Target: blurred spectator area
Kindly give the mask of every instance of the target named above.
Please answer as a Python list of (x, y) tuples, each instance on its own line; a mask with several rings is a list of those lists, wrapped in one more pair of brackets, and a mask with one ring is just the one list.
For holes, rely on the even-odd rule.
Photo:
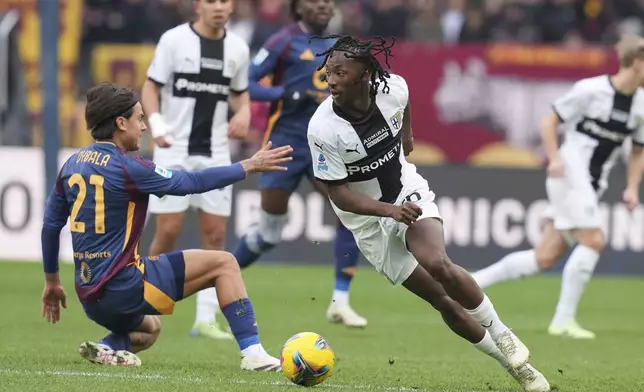
[[(623, 33), (643, 33), (644, 0), (336, 0), (336, 14), (330, 25), (331, 32), (365, 36), (395, 36), (399, 43), (394, 51), (402, 61), (393, 60), (394, 70), (411, 79), (413, 107), (432, 106), (415, 110), (414, 120), (439, 129), (432, 129), (432, 145), (419, 145), (415, 157), (430, 164), (451, 161), (475, 164), (503, 164), (503, 159), (489, 161), (484, 151), (506, 152), (498, 143), (508, 142), (515, 148), (532, 150), (530, 158), (522, 161), (522, 165), (534, 165), (540, 162), (538, 140), (532, 125), (552, 98), (566, 89), (575, 73), (575, 78), (610, 71), (609, 47)], [(83, 98), (88, 86), (107, 80), (140, 89), (157, 41), (164, 31), (193, 18), (193, 0), (60, 0), (64, 10), (61, 49), (68, 61), (61, 72), (63, 96), (61, 100), (61, 133), (65, 146), (78, 147), (90, 142), (83, 118)], [(268, 37), (290, 21), (287, 0), (235, 0), (235, 12), (227, 27), (247, 41), (254, 54)], [(30, 51), (32, 41), (37, 38), (37, 29), (30, 28), (20, 40), (23, 44), (21, 54), (31, 53), (25, 60), (33, 68), (25, 68), (27, 107), (34, 124), (32, 137), (17, 138), (23, 143), (38, 142), (39, 83), (33, 65), (38, 56)], [(31, 22), (34, 0), (0, 0), (0, 11), (15, 7), (23, 12), (22, 27)], [(532, 61), (541, 61), (541, 56), (561, 68), (550, 75), (548, 65), (522, 73), (504, 66), (509, 61), (524, 66)], [(252, 142), (260, 141), (265, 123), (266, 106), (255, 104)], [(461, 137), (472, 141), (466, 152), (453, 152), (451, 144), (457, 129)], [(520, 106), (513, 115), (500, 113), (505, 101)], [(404, 62), (423, 65), (427, 69), (421, 75)], [(554, 46), (551, 50), (535, 50), (545, 44)], [(478, 148), (487, 143), (495, 144), (487, 149)], [(570, 70), (562, 80), (562, 69)], [(515, 49), (503, 49), (511, 43)], [(575, 52), (568, 57), (566, 50)]]

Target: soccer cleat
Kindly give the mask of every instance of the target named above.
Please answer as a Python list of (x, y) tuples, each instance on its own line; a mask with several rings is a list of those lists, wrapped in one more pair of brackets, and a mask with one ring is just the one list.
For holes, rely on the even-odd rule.
[(218, 323), (214, 322), (196, 322), (192, 328), (190, 333), (193, 337), (202, 336), (214, 339), (221, 340), (228, 340), (235, 339), (231, 332), (223, 329)]
[(527, 363), (516, 369), (509, 368), (508, 371), (523, 388), (525, 392), (547, 392), (551, 391), (549, 383), (543, 375), (529, 363)]
[(249, 371), (272, 372), (281, 372), (281, 363), (279, 359), (273, 357), (266, 353), (262, 354), (249, 356), (242, 356), (241, 365), (241, 369)]
[(349, 306), (338, 306), (332, 303), (329, 307), (327, 311), (327, 318), (329, 322), (342, 324), (348, 327), (353, 328), (365, 328), (367, 325), (367, 320), (363, 317), (359, 315)]
[(499, 349), (506, 357), (511, 368), (515, 369), (519, 368), (528, 362), (530, 355), (529, 350), (510, 329), (509, 329), (496, 337), (495, 340), (496, 344)]
[(123, 350), (114, 350), (107, 346), (102, 344), (86, 341), (80, 345), (79, 353), (82, 357), (90, 362), (97, 364), (117, 366), (141, 366), (141, 360), (136, 354)]
[(591, 331), (585, 329), (580, 326), (575, 320), (561, 326), (556, 326), (552, 324), (549, 326), (548, 331), (549, 334), (555, 336), (569, 337), (575, 339), (595, 339), (596, 335)]

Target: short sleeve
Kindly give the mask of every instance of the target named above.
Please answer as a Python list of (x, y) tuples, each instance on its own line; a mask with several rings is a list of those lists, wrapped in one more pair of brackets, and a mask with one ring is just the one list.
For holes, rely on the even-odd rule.
[(390, 94), (396, 98), (398, 102), (401, 107), (406, 107), (409, 101), (409, 89), (406, 80), (401, 76), (395, 74), (391, 74), (388, 80), (388, 84), (390, 89)]
[[(307, 135), (312, 158), (313, 169), (314, 177), (321, 182), (331, 185), (340, 185), (346, 183), (348, 178), (346, 167), (338, 150), (338, 143), (327, 136), (329, 130), (313, 123), (312, 119)], [(323, 135), (322, 129), (326, 130), (327, 135)]]
[(173, 73), (173, 49), (170, 41), (171, 41), (169, 34), (166, 32), (161, 37), (156, 47), (152, 61), (147, 71), (147, 78), (159, 84), (164, 85), (168, 83)]
[(248, 46), (245, 43), (240, 43), (241, 46), (243, 44), (243, 48), (239, 48), (238, 64), (236, 68), (235, 73), (231, 81), (230, 88), (233, 92), (238, 93), (242, 93), (247, 91), (249, 83), (249, 77), (250, 55)]
[(585, 81), (576, 82), (571, 89), (553, 103), (552, 107), (561, 122), (571, 122), (576, 121), (582, 117), (586, 107), (592, 96), (586, 85)]

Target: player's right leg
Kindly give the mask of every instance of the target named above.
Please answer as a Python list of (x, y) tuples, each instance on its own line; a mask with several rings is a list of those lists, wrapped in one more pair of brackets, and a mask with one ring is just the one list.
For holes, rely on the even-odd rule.
[[(233, 253), (242, 269), (252, 265), (263, 254), (272, 249), (281, 242), (283, 229), (288, 224), (288, 205), (291, 194), (293, 193), (308, 170), (310, 165), (310, 157), (294, 152), (293, 160), (284, 164), (288, 170), (284, 171), (269, 172), (260, 174), (261, 208), (259, 222), (251, 227), (246, 235), (241, 237)], [(273, 146), (289, 144), (278, 140), (273, 140)], [(308, 149), (303, 151), (308, 152)]]
[(507, 255), (497, 262), (487, 267), (472, 274), (472, 276), (477, 282), (480, 287), (484, 289), (498, 283), (517, 279), (528, 276), (534, 275), (542, 271), (546, 271), (552, 269), (566, 252), (569, 246), (561, 233), (555, 229), (552, 219), (546, 219), (543, 224), (542, 229), (541, 238), (537, 246), (533, 249), (514, 252)]
[(475, 348), (493, 358), (523, 387), (525, 392), (545, 392), (550, 391), (549, 383), (540, 372), (527, 362), (515, 369), (511, 367), (506, 356), (501, 351), (488, 331), (473, 319), (463, 307), (449, 297), (441, 285), (433, 279), (428, 272), (416, 263), (416, 267), (411, 274), (402, 284), (408, 290), (427, 302), (440, 312), (442, 317), (446, 324), (452, 331), (472, 344)]
[(220, 251), (189, 250), (183, 252), (183, 261), (185, 265), (185, 272), (183, 292), (183, 298), (188, 297), (207, 287), (217, 287), (217, 293), (222, 311), (228, 322), (241, 351), (242, 359), (241, 366), (243, 370), (268, 371), (277, 371), (281, 369), (280, 360), (269, 355), (262, 346), (259, 337), (258, 327), (252, 303), (248, 297), (239, 266), (238, 262), (232, 254)]

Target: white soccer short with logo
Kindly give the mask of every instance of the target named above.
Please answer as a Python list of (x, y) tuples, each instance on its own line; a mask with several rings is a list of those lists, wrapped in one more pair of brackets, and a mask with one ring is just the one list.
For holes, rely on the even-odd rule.
[[(407, 248), (405, 237), (408, 226), (393, 219), (384, 217), (379, 219), (373, 224), (353, 233), (359, 248), (367, 260), (393, 285), (400, 285), (406, 281), (418, 265), (417, 261)], [(396, 205), (401, 205), (409, 195), (410, 201), (420, 206), (423, 211), (422, 216), (418, 219), (433, 218), (442, 220), (435, 201), (435, 194), (425, 184), (419, 183), (409, 187), (405, 187), (396, 201)]]
[[(149, 212), (155, 214), (165, 214), (185, 212), (191, 207), (201, 210), (208, 214), (226, 217), (231, 216), (232, 206), (232, 185), (221, 189), (211, 191), (201, 194), (197, 194), (185, 196), (173, 196), (167, 195), (162, 198), (154, 196), (150, 196)], [(173, 170), (197, 171), (212, 167), (231, 165), (230, 156), (222, 157), (187, 156), (185, 149), (181, 150), (170, 148), (160, 148), (156, 147), (154, 153), (154, 163), (166, 169)]]
[(545, 217), (553, 220), (554, 226), (558, 231), (568, 231), (573, 229), (594, 228), (602, 228), (602, 221), (598, 203), (598, 196), (589, 181), (573, 181), (568, 177), (555, 178), (549, 177), (546, 181), (546, 189), (550, 205), (544, 213)]

